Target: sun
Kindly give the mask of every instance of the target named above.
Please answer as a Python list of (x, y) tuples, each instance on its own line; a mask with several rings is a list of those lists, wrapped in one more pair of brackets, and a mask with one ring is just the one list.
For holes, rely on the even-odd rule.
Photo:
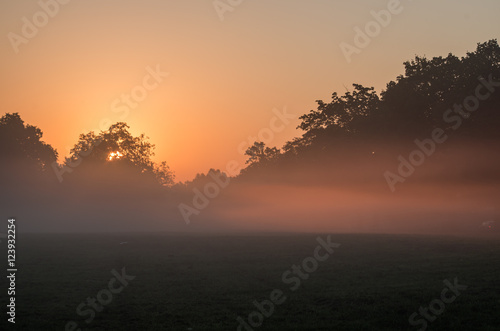
[(108, 156), (108, 161), (111, 161), (115, 159), (119, 159), (124, 155), (122, 154), (118, 151), (115, 152), (111, 152)]

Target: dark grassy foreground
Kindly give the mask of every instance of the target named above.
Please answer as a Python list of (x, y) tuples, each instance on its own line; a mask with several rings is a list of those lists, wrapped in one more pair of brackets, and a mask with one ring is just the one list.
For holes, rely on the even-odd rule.
[[(0, 330), (64, 330), (67, 322), (76, 321), (83, 330), (236, 330), (238, 315), (247, 319), (249, 313), (256, 309), (252, 302), (267, 299), (274, 288), (283, 290), (287, 298), (257, 330), (418, 330), (408, 324), (409, 316), (421, 306), (427, 307), (432, 300), (440, 297), (444, 279), (457, 279), (468, 287), (454, 302), (447, 304), (444, 312), (429, 326), (428, 330), (500, 330), (500, 242), (497, 237), (468, 238), (384, 235), (332, 235), (333, 241), (342, 244), (329, 259), (320, 263), (318, 269), (293, 292), (281, 279), (284, 272), (313, 254), (317, 244), (315, 235), (219, 236), (131, 235), (29, 235), (20, 233), (17, 239), (18, 274), (17, 279), (17, 314), (15, 327), (6, 321), (6, 277), (0, 280), (2, 313)], [(76, 312), (76, 307), (88, 297), (96, 297), (97, 293), (108, 286), (112, 269), (120, 270), (125, 266), (127, 273), (136, 276), (122, 292), (114, 295), (111, 303), (88, 325)], [(2, 248), (5, 253), (5, 240), (1, 241)]]

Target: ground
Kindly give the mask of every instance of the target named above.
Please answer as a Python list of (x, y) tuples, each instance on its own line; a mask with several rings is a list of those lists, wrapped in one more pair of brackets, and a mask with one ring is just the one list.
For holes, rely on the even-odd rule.
[[(280, 289), (287, 298), (254, 330), (418, 330), (419, 326), (410, 326), (409, 317), (421, 307), (428, 307), (431, 301), (440, 298), (446, 280), (468, 286), (452, 302), (446, 304), (443, 312), (428, 324), (428, 330), (500, 330), (500, 241), (497, 235), (464, 238), (447, 236), (331, 234), (331, 240), (341, 245), (306, 278), (294, 292), (290, 288), (295, 284), (283, 282), (282, 277), (285, 272), (314, 254), (318, 236), (326, 240), (327, 234), (287, 235), (222, 235), (124, 234), (46, 235), (17, 233), (16, 324), (7, 323), (5, 311), (0, 322), (0, 330), (64, 330), (68, 322), (75, 321), (82, 330), (237, 330), (239, 316), (248, 321), (248, 315), (257, 309), (252, 302), (267, 300), (274, 289)], [(111, 302), (89, 323), (75, 311), (79, 305), (108, 287), (114, 269), (121, 272), (123, 267), (129, 276), (135, 276), (121, 292), (113, 295)], [(5, 293), (8, 286), (3, 276), (0, 282), (1, 293)], [(1, 295), (1, 306), (6, 310), (6, 296)], [(5, 241), (0, 244), (6, 253)]]

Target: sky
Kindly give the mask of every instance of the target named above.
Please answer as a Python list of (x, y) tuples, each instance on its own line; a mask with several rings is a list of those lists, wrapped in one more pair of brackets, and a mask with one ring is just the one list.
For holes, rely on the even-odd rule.
[[(0, 74), (2, 113), (19, 112), (24, 121), (42, 128), (45, 141), (57, 149), (62, 159), (77, 140), (80, 133), (99, 131), (118, 121), (128, 122), (134, 135), (145, 133), (156, 146), (155, 161), (166, 161), (181, 182), (211, 168), (225, 169), (230, 162), (244, 164), (243, 150), (261, 136), (269, 146), (281, 147), (285, 142), (302, 133), (296, 127), (300, 121), (298, 117), (314, 108), (318, 99), (329, 101), (333, 92), (343, 93), (353, 82), (375, 87), (379, 91), (403, 72), (403, 62), (417, 55), (436, 56), (452, 53), (460, 56), (475, 49), (477, 43), (497, 38), (500, 31), (500, 2), (496, 0), (469, 1), (447, 0), (437, 2), (429, 0), (349, 1), (317, 1), (275, 0), (271, 1), (203, 0), (168, 1), (96, 0), (37, 0), (0, 1)], [(355, 43), (356, 29), (373, 28), (364, 44)], [(375, 23), (373, 12), (387, 12), (384, 24)], [(341, 47), (348, 44), (358, 49), (347, 58)]]

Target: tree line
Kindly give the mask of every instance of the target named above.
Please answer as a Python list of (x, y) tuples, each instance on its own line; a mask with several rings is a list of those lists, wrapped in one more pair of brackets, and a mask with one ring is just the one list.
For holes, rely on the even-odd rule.
[[(288, 169), (296, 169), (306, 165), (326, 165), (333, 173), (342, 166), (370, 162), (391, 145), (408, 146), (415, 138), (427, 136), (436, 127), (452, 132), (460, 119), (461, 128), (453, 133), (455, 137), (481, 140), (497, 143), (500, 137), (500, 59), (500, 48), (496, 39), (477, 44), (476, 50), (461, 57), (450, 54), (429, 59), (419, 56), (404, 63), (404, 73), (389, 83), (380, 94), (374, 88), (355, 84), (342, 95), (334, 92), (329, 102), (317, 100), (317, 108), (302, 115), (298, 127), (300, 134), (279, 148), (257, 141), (246, 150), (247, 167), (236, 177), (240, 180), (253, 180), (262, 176), (282, 177), (293, 181), (293, 175), (285, 175)], [(110, 197), (122, 197), (131, 201), (154, 198), (166, 192), (172, 196), (209, 180), (208, 174), (198, 174), (193, 180), (183, 183), (176, 182), (174, 173), (165, 162), (158, 163), (153, 161), (155, 147), (145, 135), (132, 136), (126, 123), (118, 122), (105, 131), (83, 133), (62, 163), (58, 161), (58, 152), (44, 140), (41, 128), (25, 123), (18, 113), (7, 113), (0, 118), (0, 178), (3, 188), (2, 201), (38, 203), (55, 194), (63, 201), (70, 197), (98, 204)], [(480, 111), (470, 112), (457, 106), (476, 92), (478, 81), (482, 83)], [(89, 196), (89, 189), (96, 193)]]

